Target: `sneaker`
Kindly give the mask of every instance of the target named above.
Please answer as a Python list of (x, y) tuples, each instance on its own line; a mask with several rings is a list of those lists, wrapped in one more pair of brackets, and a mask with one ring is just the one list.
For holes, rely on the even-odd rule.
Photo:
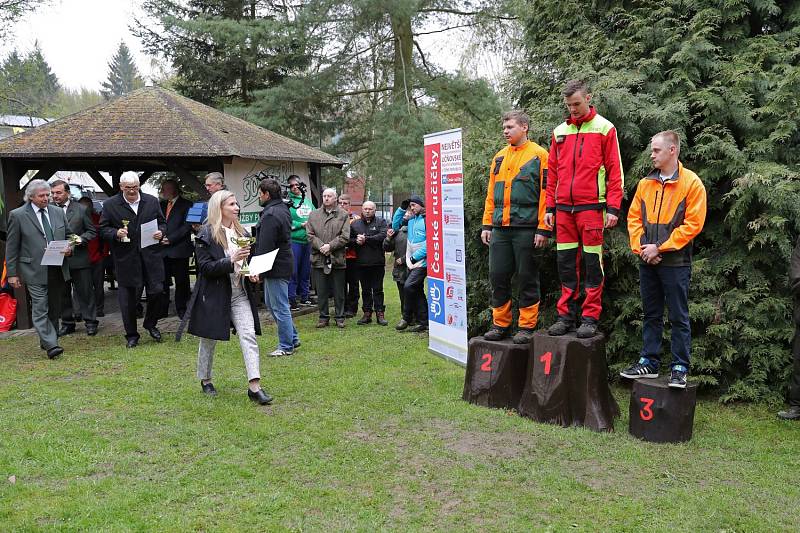
[(577, 330), (576, 337), (581, 338), (589, 338), (594, 337), (597, 333), (597, 324), (590, 322), (583, 321)]
[(291, 312), (292, 311), (296, 311), (300, 309), (300, 307), (296, 301), (294, 300), (290, 300), (289, 304)]
[(562, 336), (569, 332), (574, 330), (574, 324), (570, 321), (563, 319), (559, 318), (554, 324), (549, 327), (547, 331), (548, 335), (555, 336)]
[(409, 325), (407, 321), (403, 319), (401, 319), (397, 324), (395, 327), (396, 330), (401, 331), (406, 330), (409, 326)]
[(428, 331), (428, 329), (427, 325), (419, 324), (418, 324), (408, 329), (410, 332), (419, 333), (423, 333)]
[(685, 389), (687, 384), (687, 377), (688, 373), (683, 367), (678, 365), (672, 369), (670, 378), (668, 384), (669, 388), (674, 388)]
[(533, 339), (534, 333), (534, 329), (524, 328), (520, 328), (511, 341), (515, 344), (529, 344)]
[(782, 410), (777, 413), (778, 418), (785, 420), (796, 420), (800, 419), (800, 406), (791, 406), (786, 410)]
[(293, 350), (286, 350), (278, 348), (269, 354), (267, 354), (271, 357), (277, 357), (288, 356), (293, 354)]
[(645, 378), (658, 378), (658, 368), (653, 365), (651, 365), (648, 359), (641, 357), (640, 360), (621, 372), (620, 373), (621, 377), (630, 379)]
[(490, 328), (484, 335), (485, 340), (494, 341), (498, 341), (508, 336), (509, 328), (496, 325), (497, 324), (493, 324)]
[(293, 346), (294, 349), (298, 349), (301, 345), (302, 344), (300, 340), (296, 340), (298, 341), (294, 341)]
[(304, 306), (309, 306), (313, 305), (312, 301), (310, 299), (306, 298), (300, 303)]

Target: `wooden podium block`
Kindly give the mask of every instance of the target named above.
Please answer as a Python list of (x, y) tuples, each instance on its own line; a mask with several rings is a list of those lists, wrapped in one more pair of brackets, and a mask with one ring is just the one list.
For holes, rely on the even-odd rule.
[(530, 349), (530, 357), (525, 386), (519, 405), (519, 414), (537, 421), (567, 426), (584, 426), (596, 431), (613, 431), (615, 417), (619, 416), (619, 407), (609, 388), (605, 352), (605, 338), (601, 334), (589, 339), (578, 339), (573, 332), (563, 336), (550, 336), (543, 332), (535, 333)]
[(650, 442), (661, 443), (688, 442), (692, 437), (697, 387), (696, 383), (688, 382), (686, 389), (673, 389), (668, 387), (668, 375), (653, 379), (634, 379), (630, 400), (629, 432), (633, 436)]
[(468, 346), (468, 357), (462, 398), (471, 403), (488, 407), (511, 409), (517, 408), (525, 383), (529, 354), (529, 345), (517, 345), (506, 339), (499, 341), (489, 341), (480, 336), (470, 339)]

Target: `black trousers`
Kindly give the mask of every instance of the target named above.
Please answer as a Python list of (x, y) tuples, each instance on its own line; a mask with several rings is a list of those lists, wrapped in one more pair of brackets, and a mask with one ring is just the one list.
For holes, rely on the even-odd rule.
[(421, 325), (428, 326), (428, 309), (427, 300), (425, 294), (425, 279), (427, 275), (427, 267), (418, 267), (410, 270), (404, 285), (405, 300), (404, 304), (403, 317), (406, 322), (411, 322), (416, 314), (417, 322)]
[(793, 366), (793, 374), (790, 382), (789, 395), (789, 405), (800, 407), (800, 303), (795, 299), (795, 309), (794, 313), (795, 325), (795, 332), (792, 344)]
[[(125, 331), (126, 339), (139, 339), (140, 336), (137, 329), (137, 313), (136, 309), (140, 296), (142, 287), (128, 287), (118, 286), (118, 301)], [(165, 297), (163, 292), (153, 294), (147, 293), (147, 303), (143, 325), (145, 329), (156, 327), (158, 319), (162, 316), (163, 310), (166, 306), (164, 302)]]
[(329, 305), (329, 299), (332, 295), (334, 299), (334, 315), (337, 320), (345, 318), (345, 286), (346, 280), (345, 269), (333, 269), (330, 274), (324, 274), (323, 269), (314, 267), (313, 270), (315, 285), (317, 292), (319, 316), (320, 320), (330, 320)]
[(103, 260), (91, 264), (92, 285), (94, 294), (95, 302), (96, 314), (104, 314), (104, 301), (105, 293), (104, 289), (105, 277), (105, 266)]
[(346, 296), (345, 311), (354, 314), (358, 311), (359, 293), (359, 267), (354, 259), (348, 259), (346, 262)]
[(395, 281), (396, 283), (399, 295), (400, 303), (401, 316), (405, 317), (405, 301), (404, 282)]
[(71, 280), (65, 282), (62, 300), (61, 315), (61, 323), (67, 325), (75, 325), (75, 312), (72, 295), (74, 290), (80, 312), (84, 321), (89, 324), (97, 324), (94, 290), (91, 267), (77, 269), (70, 269)]
[(189, 258), (165, 258), (164, 261), (166, 278), (165, 283), (165, 290), (168, 306), (169, 296), (169, 287), (173, 278), (175, 286), (175, 308), (178, 316), (182, 318), (185, 313), (190, 293)]
[(361, 289), (362, 305), (363, 312), (385, 312), (384, 300), (383, 281), (385, 271), (385, 265), (367, 266), (359, 266), (359, 276)]

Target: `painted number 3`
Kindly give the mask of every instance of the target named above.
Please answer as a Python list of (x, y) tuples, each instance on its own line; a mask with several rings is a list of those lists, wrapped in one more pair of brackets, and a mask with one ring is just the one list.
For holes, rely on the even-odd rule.
[(544, 363), (544, 374), (549, 375), (551, 371), (552, 352), (546, 352), (539, 358), (540, 362)]
[(486, 353), (482, 355), (482, 360), (484, 361), (480, 368), (481, 370), (485, 372), (490, 372), (491, 370), (492, 356), (490, 353)]
[(640, 418), (644, 421), (650, 421), (654, 415), (651, 407), (654, 403), (654, 399), (646, 398), (647, 397), (642, 397), (639, 399), (643, 406), (640, 410)]

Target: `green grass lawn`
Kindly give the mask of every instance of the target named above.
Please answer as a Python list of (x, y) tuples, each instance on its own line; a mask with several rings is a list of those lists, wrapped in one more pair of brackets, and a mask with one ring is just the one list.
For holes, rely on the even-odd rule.
[[(613, 389), (623, 412), (612, 435), (538, 424), (510, 413), (473, 406), (462, 401), (463, 369), (427, 352), (427, 338), (374, 325), (315, 330), (315, 314), (297, 320), (303, 346), (292, 358), (262, 358), (263, 386), (277, 398), (273, 406), (259, 407), (248, 401), (243, 364), (237, 342), (218, 344), (214, 382), (220, 393), (216, 399), (203, 396), (195, 376), (196, 338), (158, 344), (145, 340), (136, 350), (125, 350), (123, 338), (71, 336), (64, 341), (65, 356), (49, 362), (32, 336), (0, 342), (0, 530), (153, 530), (188, 531), (344, 530), (589, 531), (788, 531), (800, 529), (800, 425), (776, 420), (772, 407), (757, 405), (722, 406), (711, 398), (698, 403), (693, 441), (678, 446), (640, 443), (627, 434), (628, 390)], [(261, 339), (262, 355), (275, 347), (275, 328), (269, 326)], [(389, 319), (397, 320), (397, 292), (388, 280)]]

